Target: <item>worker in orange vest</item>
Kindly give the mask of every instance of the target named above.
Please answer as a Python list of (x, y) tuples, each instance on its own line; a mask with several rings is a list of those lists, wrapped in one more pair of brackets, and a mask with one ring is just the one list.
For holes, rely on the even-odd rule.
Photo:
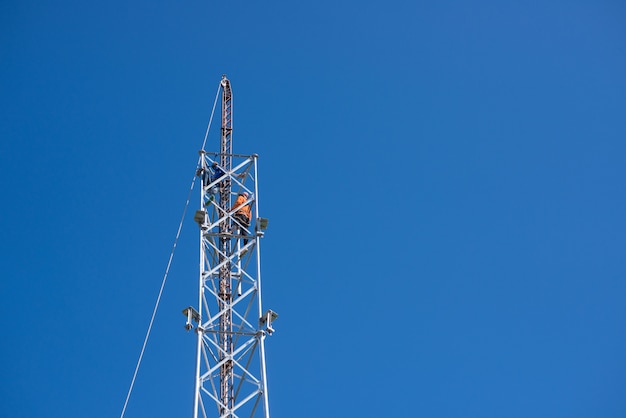
[[(233, 207), (235, 211), (233, 217), (237, 225), (236, 228), (240, 230), (242, 235), (248, 235), (249, 233), (248, 229), (250, 224), (251, 218), (251, 211), (250, 204), (245, 204), (248, 199), (248, 192), (240, 192)], [(243, 244), (246, 245), (249, 239), (245, 238), (243, 240)]]

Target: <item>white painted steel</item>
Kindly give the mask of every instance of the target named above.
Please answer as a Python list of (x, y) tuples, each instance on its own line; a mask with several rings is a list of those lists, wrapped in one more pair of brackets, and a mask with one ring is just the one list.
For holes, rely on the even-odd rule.
[[(265, 347), (266, 330), (261, 322), (263, 310), (261, 302), (261, 259), (259, 251), (259, 242), (263, 234), (256, 223), (259, 216), (258, 155), (232, 154), (232, 127), (223, 121), (232, 121), (232, 108), (222, 105), (222, 145), (219, 153), (209, 153), (201, 151), (201, 169), (208, 170), (215, 161), (226, 171), (224, 177), (204, 184), (200, 193), (200, 210), (206, 210), (205, 220), (200, 225), (199, 299), (198, 304), (199, 322), (196, 328), (197, 336), (196, 368), (193, 418), (217, 416), (225, 418), (252, 417), (269, 417)], [(243, 227), (235, 220), (233, 206), (238, 193), (248, 192), (247, 202), (252, 208), (251, 222), (246, 233)], [(213, 194), (208, 191), (216, 188), (218, 193)], [(249, 240), (244, 246), (242, 239)]]

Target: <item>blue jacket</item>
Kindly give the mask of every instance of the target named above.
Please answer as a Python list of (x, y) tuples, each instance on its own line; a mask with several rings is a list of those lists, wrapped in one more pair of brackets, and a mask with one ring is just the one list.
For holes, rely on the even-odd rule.
[(212, 171), (211, 182), (213, 182), (225, 175), (224, 171), (218, 166), (211, 170)]

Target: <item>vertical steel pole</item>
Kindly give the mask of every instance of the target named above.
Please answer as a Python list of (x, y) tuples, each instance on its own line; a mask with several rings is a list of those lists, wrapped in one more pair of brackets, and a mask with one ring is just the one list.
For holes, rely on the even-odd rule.
[[(196, 329), (197, 335), (196, 360), (195, 377), (194, 403), (193, 410), (193, 418), (198, 418), (198, 410), (200, 398), (201, 378), (200, 379), (201, 359), (203, 335), (202, 321), (203, 303), (202, 304), (203, 295), (205, 263), (203, 237), (204, 230), (200, 227), (199, 254), (200, 261), (199, 264), (199, 277), (198, 310), (199, 315), (198, 326)], [(205, 200), (205, 194), (203, 178), (201, 175), (200, 182), (201, 186), (200, 201), (200, 206), (203, 211), (203, 204)], [(204, 173), (207, 168), (205, 159), (204, 150), (201, 150), (201, 167)], [(207, 220), (205, 217), (205, 223)]]
[[(227, 260), (220, 270), (220, 302), (219, 307), (221, 315), (219, 334), (221, 346), (220, 359), (222, 363), (220, 375), (220, 400), (222, 404), (220, 411), (220, 416), (224, 416), (224, 412), (233, 410), (233, 375), (232, 354), (233, 350), (232, 343), (232, 285), (230, 257), (231, 253), (231, 241), (229, 237), (229, 217), (224, 217), (220, 225), (220, 240), (222, 252), (220, 258), (220, 262)], [(222, 116), (220, 158), (222, 168), (228, 173), (232, 170), (232, 93), (229, 80), (224, 75), (221, 82), (222, 88)], [(228, 175), (223, 182), (220, 194), (220, 205), (225, 212), (230, 211), (231, 191), (231, 180)]]
[[(265, 348), (264, 346), (266, 334), (262, 331), (259, 338), (259, 351), (261, 367), (260, 367), (262, 391), (265, 418), (270, 418), (269, 407), (268, 387), (267, 382), (266, 369)], [(261, 272), (260, 267), (261, 263), (260, 246), (260, 241), (257, 236), (256, 248), (257, 262), (257, 293), (258, 313), (260, 319), (263, 315), (262, 306), (261, 281)], [(254, 154), (253, 156), (254, 160), (255, 192), (255, 212), (257, 219), (260, 217), (259, 212), (259, 193), (258, 186), (259, 182), (258, 173), (258, 155)]]

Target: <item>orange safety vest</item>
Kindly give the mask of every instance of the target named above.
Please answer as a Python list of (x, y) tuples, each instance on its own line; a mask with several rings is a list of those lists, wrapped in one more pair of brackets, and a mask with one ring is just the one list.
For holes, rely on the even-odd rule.
[(239, 195), (236, 200), (234, 207), (236, 208), (236, 213), (240, 213), (243, 214), (249, 221), (251, 218), (251, 209), (249, 204), (244, 205), (244, 204), (247, 199), (243, 195)]

